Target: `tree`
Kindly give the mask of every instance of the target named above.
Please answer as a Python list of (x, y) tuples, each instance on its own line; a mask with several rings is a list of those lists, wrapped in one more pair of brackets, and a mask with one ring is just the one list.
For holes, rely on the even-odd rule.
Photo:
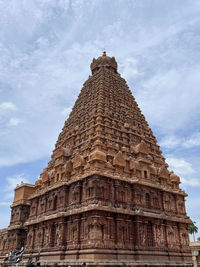
[(200, 237), (199, 238), (198, 236), (197, 241), (200, 241)]
[(195, 240), (195, 233), (199, 232), (198, 231), (198, 227), (194, 224), (196, 224), (195, 220), (192, 224), (189, 224), (189, 232), (192, 236), (193, 234), (194, 242)]

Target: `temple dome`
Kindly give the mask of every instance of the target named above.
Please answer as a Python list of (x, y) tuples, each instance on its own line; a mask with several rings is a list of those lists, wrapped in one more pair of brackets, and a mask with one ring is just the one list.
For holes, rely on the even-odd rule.
[(175, 175), (173, 171), (171, 171), (170, 176), (171, 181), (177, 183), (181, 184), (180, 183), (180, 177), (176, 175)]
[(117, 63), (115, 59), (115, 57), (110, 57), (106, 55), (106, 51), (104, 51), (102, 56), (98, 57), (97, 59), (93, 58), (93, 60), (90, 66), (92, 73), (93, 74), (99, 69), (103, 67), (107, 67), (114, 70), (116, 73), (117, 71)]

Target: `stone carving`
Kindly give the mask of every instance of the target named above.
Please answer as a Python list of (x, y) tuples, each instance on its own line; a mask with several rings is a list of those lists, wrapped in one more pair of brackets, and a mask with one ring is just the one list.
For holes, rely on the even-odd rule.
[(49, 247), (50, 243), (50, 226), (46, 226), (45, 228), (45, 232), (43, 233), (45, 233), (44, 238), (44, 245), (45, 247)]
[(187, 246), (189, 245), (189, 240), (187, 232), (183, 233), (181, 235), (181, 240), (182, 242), (181, 241), (182, 245)]
[(159, 173), (158, 173), (160, 177), (165, 178), (167, 179), (169, 176), (169, 172), (165, 166), (163, 166), (159, 168)]
[(47, 169), (46, 168), (43, 172), (43, 174), (42, 172), (40, 176), (42, 180), (42, 183), (44, 183), (48, 182), (49, 176), (48, 171), (47, 173)]
[(139, 161), (138, 163), (136, 160), (130, 159), (130, 165), (129, 163), (130, 171), (131, 169), (134, 173), (135, 174), (136, 173), (136, 169), (140, 169)]
[(74, 159), (73, 162), (73, 168), (75, 169), (80, 167), (83, 166), (84, 162), (84, 159), (83, 158), (80, 154), (76, 154)]
[(99, 150), (95, 150), (95, 151), (91, 153), (89, 158), (89, 162), (94, 161), (106, 162), (106, 154), (103, 152)]
[(146, 245), (146, 233), (147, 235), (146, 231), (146, 227), (143, 223), (142, 225), (141, 223), (139, 232), (140, 236), (140, 243), (143, 247), (144, 246)]
[(154, 230), (155, 234), (155, 241), (158, 247), (163, 246), (165, 244), (164, 235), (163, 229), (162, 225), (155, 224), (155, 232)]
[(142, 140), (141, 143), (138, 144), (135, 148), (136, 153), (139, 153), (148, 154), (148, 147), (144, 140)]
[(116, 155), (113, 160), (113, 165), (116, 166), (123, 167), (123, 169), (126, 165), (126, 162), (121, 151), (119, 151)]
[(173, 171), (171, 171), (170, 174), (170, 179), (173, 183), (180, 184), (180, 177), (176, 175), (175, 175)]
[[(179, 187), (180, 178), (173, 173), (168, 171), (168, 166), (153, 134), (140, 110), (125, 81), (117, 71), (117, 63), (115, 59), (104, 55), (94, 60), (91, 65), (92, 75), (84, 84), (80, 94), (59, 136), (51, 159), (38, 180), (32, 185), (21, 184), (16, 188), (14, 201), (11, 207), (12, 211), (10, 226), (4, 232), (0, 232), (0, 245), (4, 254), (10, 249), (24, 242), (28, 254), (35, 254), (40, 246), (44, 251), (42, 260), (47, 263), (53, 260), (62, 266), (61, 257), (65, 257), (66, 262), (85, 259), (94, 260), (93, 264), (97, 266), (97, 257), (99, 262), (109, 258), (109, 264), (114, 265), (113, 260), (127, 258), (131, 263), (142, 259), (145, 253), (145, 261), (152, 260), (152, 256), (162, 265), (167, 264), (176, 254), (176, 261), (179, 267), (185, 261), (189, 261), (188, 233), (187, 226), (190, 221), (186, 215), (184, 199), (186, 195)], [(2, 245), (4, 239), (6, 243)]]
[(70, 174), (73, 168), (73, 164), (71, 160), (70, 160), (66, 163), (65, 168), (65, 172), (68, 176)]
[(54, 158), (56, 159), (64, 156), (65, 157), (70, 157), (72, 153), (72, 148), (71, 146), (67, 146), (65, 147), (60, 147), (56, 150), (54, 151), (53, 158)]
[(63, 244), (63, 225), (60, 223), (58, 223), (56, 230), (56, 235), (55, 242), (57, 246), (62, 246)]
[(173, 247), (176, 243), (177, 242), (176, 237), (176, 233), (175, 228), (170, 225), (167, 227), (167, 239), (168, 245), (169, 247)]

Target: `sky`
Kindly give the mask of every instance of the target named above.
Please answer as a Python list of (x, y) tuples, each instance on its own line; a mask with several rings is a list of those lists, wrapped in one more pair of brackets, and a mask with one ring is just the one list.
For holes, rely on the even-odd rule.
[(200, 0), (194, 0), (86, 0), (0, 0), (0, 195), (0, 228), (9, 226), (10, 210), (9, 206), (13, 200), (15, 186), (22, 181), (30, 183), (34, 183), (46, 166), (59, 134), (71, 110), (83, 84), (90, 74), (90, 64), (93, 58), (101, 55), (105, 48), (108, 55), (117, 58), (119, 74), (126, 79), (131, 90), (156, 137), (170, 169), (182, 178), (181, 188), (187, 192), (188, 196), (186, 200), (187, 213), (200, 229), (200, 165), (199, 161), (200, 155), (200, 71)]

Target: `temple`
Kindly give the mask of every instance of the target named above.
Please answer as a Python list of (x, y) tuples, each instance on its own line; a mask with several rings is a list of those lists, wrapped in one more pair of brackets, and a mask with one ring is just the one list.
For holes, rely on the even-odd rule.
[(11, 219), (8, 228), (0, 230), (0, 241), (1, 259), (8, 252), (25, 247), (24, 258), (28, 259), (30, 255), (42, 265), (61, 265), (80, 266), (84, 263), (88, 266), (118, 266), (122, 265), (131, 266), (192, 266), (192, 259), (189, 244), (188, 226), (191, 222), (185, 211), (185, 201), (186, 193), (180, 189), (180, 178), (169, 170), (156, 139), (135, 100), (125, 81), (118, 72), (115, 57), (108, 57), (104, 51), (102, 56), (93, 60), (90, 67), (92, 74), (84, 84), (76, 102), (59, 136), (47, 167), (43, 170), (39, 178), (34, 185), (23, 183), (15, 188), (14, 202), (11, 206)]

